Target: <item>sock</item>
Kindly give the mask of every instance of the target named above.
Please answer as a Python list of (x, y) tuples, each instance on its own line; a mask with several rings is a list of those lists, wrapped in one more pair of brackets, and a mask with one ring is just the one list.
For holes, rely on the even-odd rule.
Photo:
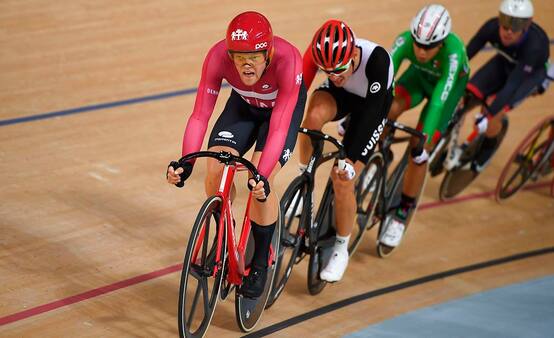
[(252, 234), (254, 238), (255, 244), (255, 248), (251, 266), (252, 265), (261, 268), (268, 268), (269, 250), (275, 228), (276, 222), (266, 226), (259, 225), (253, 221), (251, 221), (252, 229)]
[(336, 239), (334, 245), (334, 250), (339, 251), (348, 251), (348, 247), (350, 236), (351, 235), (345, 236), (341, 236), (337, 234), (336, 237)]

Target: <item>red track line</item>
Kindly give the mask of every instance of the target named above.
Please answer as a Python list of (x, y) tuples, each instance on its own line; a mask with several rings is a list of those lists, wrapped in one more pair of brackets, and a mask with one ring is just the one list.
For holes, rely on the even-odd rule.
[(86, 300), (105, 294), (155, 278), (159, 277), (181, 270), (182, 264), (177, 264), (162, 269), (137, 276), (87, 291), (82, 293), (58, 300), (0, 318), (0, 326), (28, 318), (39, 314), (57, 309), (61, 307), (65, 306)]
[[(8, 324), (47, 312), (69, 305), (90, 299), (124, 288), (149, 280), (163, 276), (181, 270), (183, 264), (178, 264), (147, 273), (107, 285), (65, 298), (45, 304), (26, 310), (2, 317), (0, 317), (0, 326)], [(429, 209), (446, 205), (492, 196), (494, 195), (494, 191), (471, 194), (446, 201), (433, 202), (425, 203), (419, 206), (419, 210)], [(549, 186), (551, 182), (544, 182), (531, 184), (525, 187), (524, 190), (531, 190)]]
[[(470, 194), (463, 196), (444, 201), (440, 201), (424, 203), (419, 206), (417, 210), (423, 210), (436, 207), (457, 203), (463, 202), (476, 199), (489, 197), (495, 195), (495, 191), (487, 191), (489, 192), (476, 193)], [(550, 186), (551, 182), (538, 182), (536, 183), (530, 184), (524, 187), (523, 186), (523, 190), (532, 190)]]

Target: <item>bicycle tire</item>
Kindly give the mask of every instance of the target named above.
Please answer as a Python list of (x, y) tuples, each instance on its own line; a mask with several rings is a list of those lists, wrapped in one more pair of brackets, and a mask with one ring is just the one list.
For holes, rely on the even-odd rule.
[[(223, 235), (222, 258), (218, 268), (218, 272), (213, 276), (217, 248), (216, 231), (217, 225), (214, 214), (218, 211), (220, 215), (222, 201), (219, 196), (212, 196), (205, 201), (198, 214), (192, 228), (187, 247), (182, 268), (179, 292), (178, 317), (179, 333), (181, 338), (188, 337), (195, 338), (204, 336), (212, 319), (219, 296), (222, 280), (226, 266), (226, 231)], [(201, 292), (203, 296), (201, 318), (194, 318), (199, 298)], [(198, 281), (195, 291), (188, 287), (193, 286), (189, 277)], [(209, 292), (209, 280), (214, 278)], [(196, 255), (196, 263), (192, 262)], [(215, 237), (210, 237), (210, 231)], [(198, 261), (197, 254), (201, 254)], [(199, 326), (193, 327), (193, 323)]]
[(309, 241), (311, 242), (309, 250), (310, 255), (307, 270), (307, 284), (308, 290), (311, 295), (316, 295), (320, 293), (328, 282), (320, 279), (320, 273), (323, 263), (323, 249), (331, 247), (334, 242), (333, 236), (334, 236), (335, 230), (333, 226), (334, 218), (334, 197), (332, 181), (329, 177), (325, 190), (315, 218), (315, 223), (317, 227), (317, 241)]
[[(532, 128), (516, 148), (505, 165), (499, 177), (495, 191), (495, 199), (499, 202), (512, 196), (539, 170), (541, 165), (551, 165), (547, 163), (549, 159), (543, 160), (546, 151), (552, 142), (554, 131), (554, 117), (551, 116), (543, 120)], [(539, 140), (544, 130), (546, 133), (546, 140)], [(511, 172), (512, 164), (517, 163), (516, 170)], [(519, 181), (513, 186), (510, 185), (519, 177)], [(535, 157), (536, 153), (540, 156)]]
[[(375, 152), (371, 156), (361, 173), (355, 187), (357, 208), (356, 223), (354, 226), (348, 250), (350, 256), (356, 251), (366, 231), (371, 229), (377, 223), (374, 218), (378, 200), (381, 190), (381, 179), (383, 175), (384, 165), (383, 155), (379, 152)], [(365, 179), (371, 174), (370, 180)]]
[[(304, 240), (305, 228), (305, 212), (301, 213), (300, 217), (296, 216), (297, 210), (300, 206), (304, 210), (306, 209), (303, 205), (306, 198), (299, 199), (294, 196), (305, 196), (307, 192), (307, 179), (303, 176), (297, 176), (289, 185), (285, 191), (280, 201), (282, 222), (280, 250), (277, 256), (275, 277), (272, 289), (271, 295), (266, 306), (267, 309), (272, 306), (281, 294), (292, 272), (294, 265), (298, 263), (297, 258)], [(291, 215), (286, 217), (286, 213), (290, 210)], [(292, 202), (296, 203), (291, 208)]]
[[(410, 158), (409, 147), (404, 154), (402, 159), (393, 172), (386, 184), (391, 186), (391, 190), (388, 195), (389, 199), (386, 204), (385, 215), (381, 218), (378, 239), (376, 249), (377, 253), (380, 258), (386, 258), (392, 254), (398, 247), (391, 247), (380, 242), (379, 239), (383, 231), (385, 231), (384, 227), (389, 213), (392, 212), (394, 207), (400, 204), (399, 200), (403, 189), (403, 180)], [(428, 176), (426, 174), (419, 190), (419, 191), (415, 197), (417, 205), (426, 185)], [(411, 211), (410, 214), (406, 220), (406, 232), (409, 225), (413, 220), (417, 211), (417, 207)], [(403, 236), (407, 236), (405, 232)]]
[(450, 136), (444, 138), (444, 141), (439, 140), (439, 142), (435, 148), (432, 151), (430, 156), (433, 160), (429, 162), (429, 167), (428, 171), (429, 171), (431, 178), (440, 175), (444, 170), (444, 166), (443, 164), (448, 154), (448, 145), (450, 141)]
[(379, 240), (385, 229), (384, 228), (387, 217), (392, 208), (400, 204), (401, 193), (403, 189), (403, 181), (409, 158), (409, 148), (408, 148), (399, 162), (386, 182), (386, 199), (384, 207), (384, 213), (379, 223), (378, 240), (377, 238), (376, 252), (380, 258), (385, 258), (392, 254), (395, 248), (384, 245)]
[[(271, 293), (274, 281), (277, 256), (280, 249), (280, 242), (282, 225), (281, 222), (282, 221), (280, 207), (278, 211), (278, 216), (271, 243), (271, 248), (273, 252), (273, 261), (269, 263), (267, 274), (267, 278), (263, 293), (259, 298), (247, 298), (235, 292), (235, 317), (240, 329), (244, 332), (249, 332), (254, 329), (261, 318)], [(251, 235), (249, 239), (253, 239)], [(246, 254), (247, 258), (250, 255)], [(251, 247), (253, 250), (254, 246)]]
[[(462, 155), (460, 160), (461, 164), (457, 167), (447, 172), (442, 181), (439, 190), (439, 199), (442, 201), (447, 201), (456, 196), (460, 193), (476, 179), (480, 174), (468, 168), (469, 163), (472, 162), (474, 157), (481, 145), (484, 136), (482, 135), (473, 140)], [(491, 157), (492, 158), (500, 146), (506, 134), (508, 127), (508, 119), (504, 118), (502, 121), (502, 128), (498, 136), (497, 143)]]
[(311, 295), (316, 295), (320, 293), (325, 287), (327, 283), (326, 281), (320, 279), (320, 276), (319, 276), (322, 264), (321, 252), (321, 248), (317, 247), (319, 248), (315, 248), (314, 252), (310, 255), (308, 263), (308, 276), (307, 280), (308, 290)]

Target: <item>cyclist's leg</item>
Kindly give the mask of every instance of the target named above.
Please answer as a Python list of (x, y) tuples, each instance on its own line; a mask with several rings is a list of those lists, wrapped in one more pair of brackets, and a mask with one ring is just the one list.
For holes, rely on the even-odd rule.
[[(337, 97), (335, 93), (337, 89), (327, 78), (324, 83), (317, 89), (313, 92), (310, 98), (302, 127), (310, 129), (321, 130), (324, 124), (337, 118)], [(306, 166), (309, 160), (312, 150), (311, 142), (308, 136), (302, 134), (298, 136), (299, 150), (299, 161), (302, 168)]]
[[(366, 106), (368, 102), (353, 94), (346, 93), (343, 98), (339, 111), (348, 111), (352, 112), (350, 115), (351, 122), (346, 131), (343, 140), (344, 148), (346, 153), (347, 161), (354, 164), (356, 175), (360, 174), (372, 153), (373, 153), (376, 145), (383, 132), (393, 99), (392, 89), (389, 89), (376, 114), (368, 114)], [(355, 179), (349, 180), (344, 180), (338, 177), (336, 172), (337, 168), (333, 168), (331, 177), (336, 198), (335, 202), (337, 233), (340, 236), (349, 236), (353, 227), (356, 208), (356, 203), (354, 189), (355, 183)]]
[[(480, 100), (486, 100), (499, 91), (504, 85), (508, 76), (508, 67), (506, 59), (502, 55), (497, 54), (478, 70), (471, 78), (467, 86), (467, 90)], [(466, 144), (470, 143), (479, 133), (475, 130), (467, 137)]]
[(425, 106), (419, 119), (418, 128), (426, 136), (426, 140), (423, 153), (417, 154), (413, 151), (417, 143), (417, 138), (410, 139), (411, 157), (408, 163), (404, 176), (402, 193), (399, 205), (394, 212), (393, 216), (388, 219), (386, 229), (380, 241), (388, 246), (395, 247), (401, 242), (404, 233), (409, 225), (407, 222), (410, 214), (417, 206), (417, 201), (418, 197), (421, 193), (427, 171), (429, 154), (442, 134), (446, 129), (449, 122), (460, 99), (464, 94), (467, 81), (467, 77), (458, 80), (438, 114), (431, 114), (429, 104)]
[[(279, 210), (279, 201), (274, 191), (270, 193), (264, 203), (255, 199), (251, 200), (250, 215), (255, 246), (251, 266), (252, 270), (248, 277), (244, 280), (241, 290), (243, 293), (251, 297), (259, 297), (263, 291), (266, 282), (267, 270), (269, 262), (269, 250), (275, 228)], [(278, 162), (267, 179), (271, 190), (273, 191), (273, 185), (274, 179), (277, 174), (290, 158), (295, 146), (298, 133), (298, 129), (302, 120), (306, 98), (306, 92), (304, 86), (299, 95), (291, 121), (290, 125)], [(266, 145), (270, 122), (270, 111), (263, 122), (257, 127), (256, 146), (251, 161), (254, 165), (258, 166), (264, 149)]]
[[(377, 113), (378, 114), (368, 114), (366, 105), (366, 101), (352, 94), (345, 94), (343, 104), (338, 110), (351, 111), (351, 122), (346, 130), (343, 141), (348, 162), (353, 164), (356, 175), (360, 174), (372, 153), (383, 130), (392, 100), (392, 90), (389, 90), (387, 95)], [(321, 279), (332, 282), (340, 280), (344, 273), (348, 264), (348, 244), (354, 224), (356, 213), (355, 179), (348, 180), (338, 176), (338, 167), (332, 167), (331, 176), (335, 198), (335, 221), (337, 233), (332, 255), (326, 267), (322, 270), (320, 275)]]

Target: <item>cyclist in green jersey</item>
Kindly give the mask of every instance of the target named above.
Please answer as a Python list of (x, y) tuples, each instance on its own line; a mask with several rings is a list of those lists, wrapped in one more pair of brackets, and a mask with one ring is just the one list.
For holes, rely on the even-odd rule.
[(445, 7), (434, 4), (423, 7), (411, 22), (411, 29), (398, 36), (392, 49), (392, 57), (396, 74), (403, 60), (410, 60), (410, 66), (396, 82), (395, 95), (389, 114), (391, 120), (397, 119), (403, 112), (416, 106), (426, 99), (426, 103), (419, 118), (418, 127), (427, 137), (424, 151), (417, 154), (414, 147), (416, 140), (412, 140), (411, 158), (404, 179), (402, 196), (399, 204), (386, 220), (384, 230), (381, 235), (380, 242), (391, 247), (398, 246), (406, 229), (407, 218), (416, 206), (416, 197), (423, 185), (427, 169), (428, 154), (446, 128), (458, 102), (463, 95), (469, 75), (469, 66), (464, 44), (458, 36), (451, 32), (451, 18)]

